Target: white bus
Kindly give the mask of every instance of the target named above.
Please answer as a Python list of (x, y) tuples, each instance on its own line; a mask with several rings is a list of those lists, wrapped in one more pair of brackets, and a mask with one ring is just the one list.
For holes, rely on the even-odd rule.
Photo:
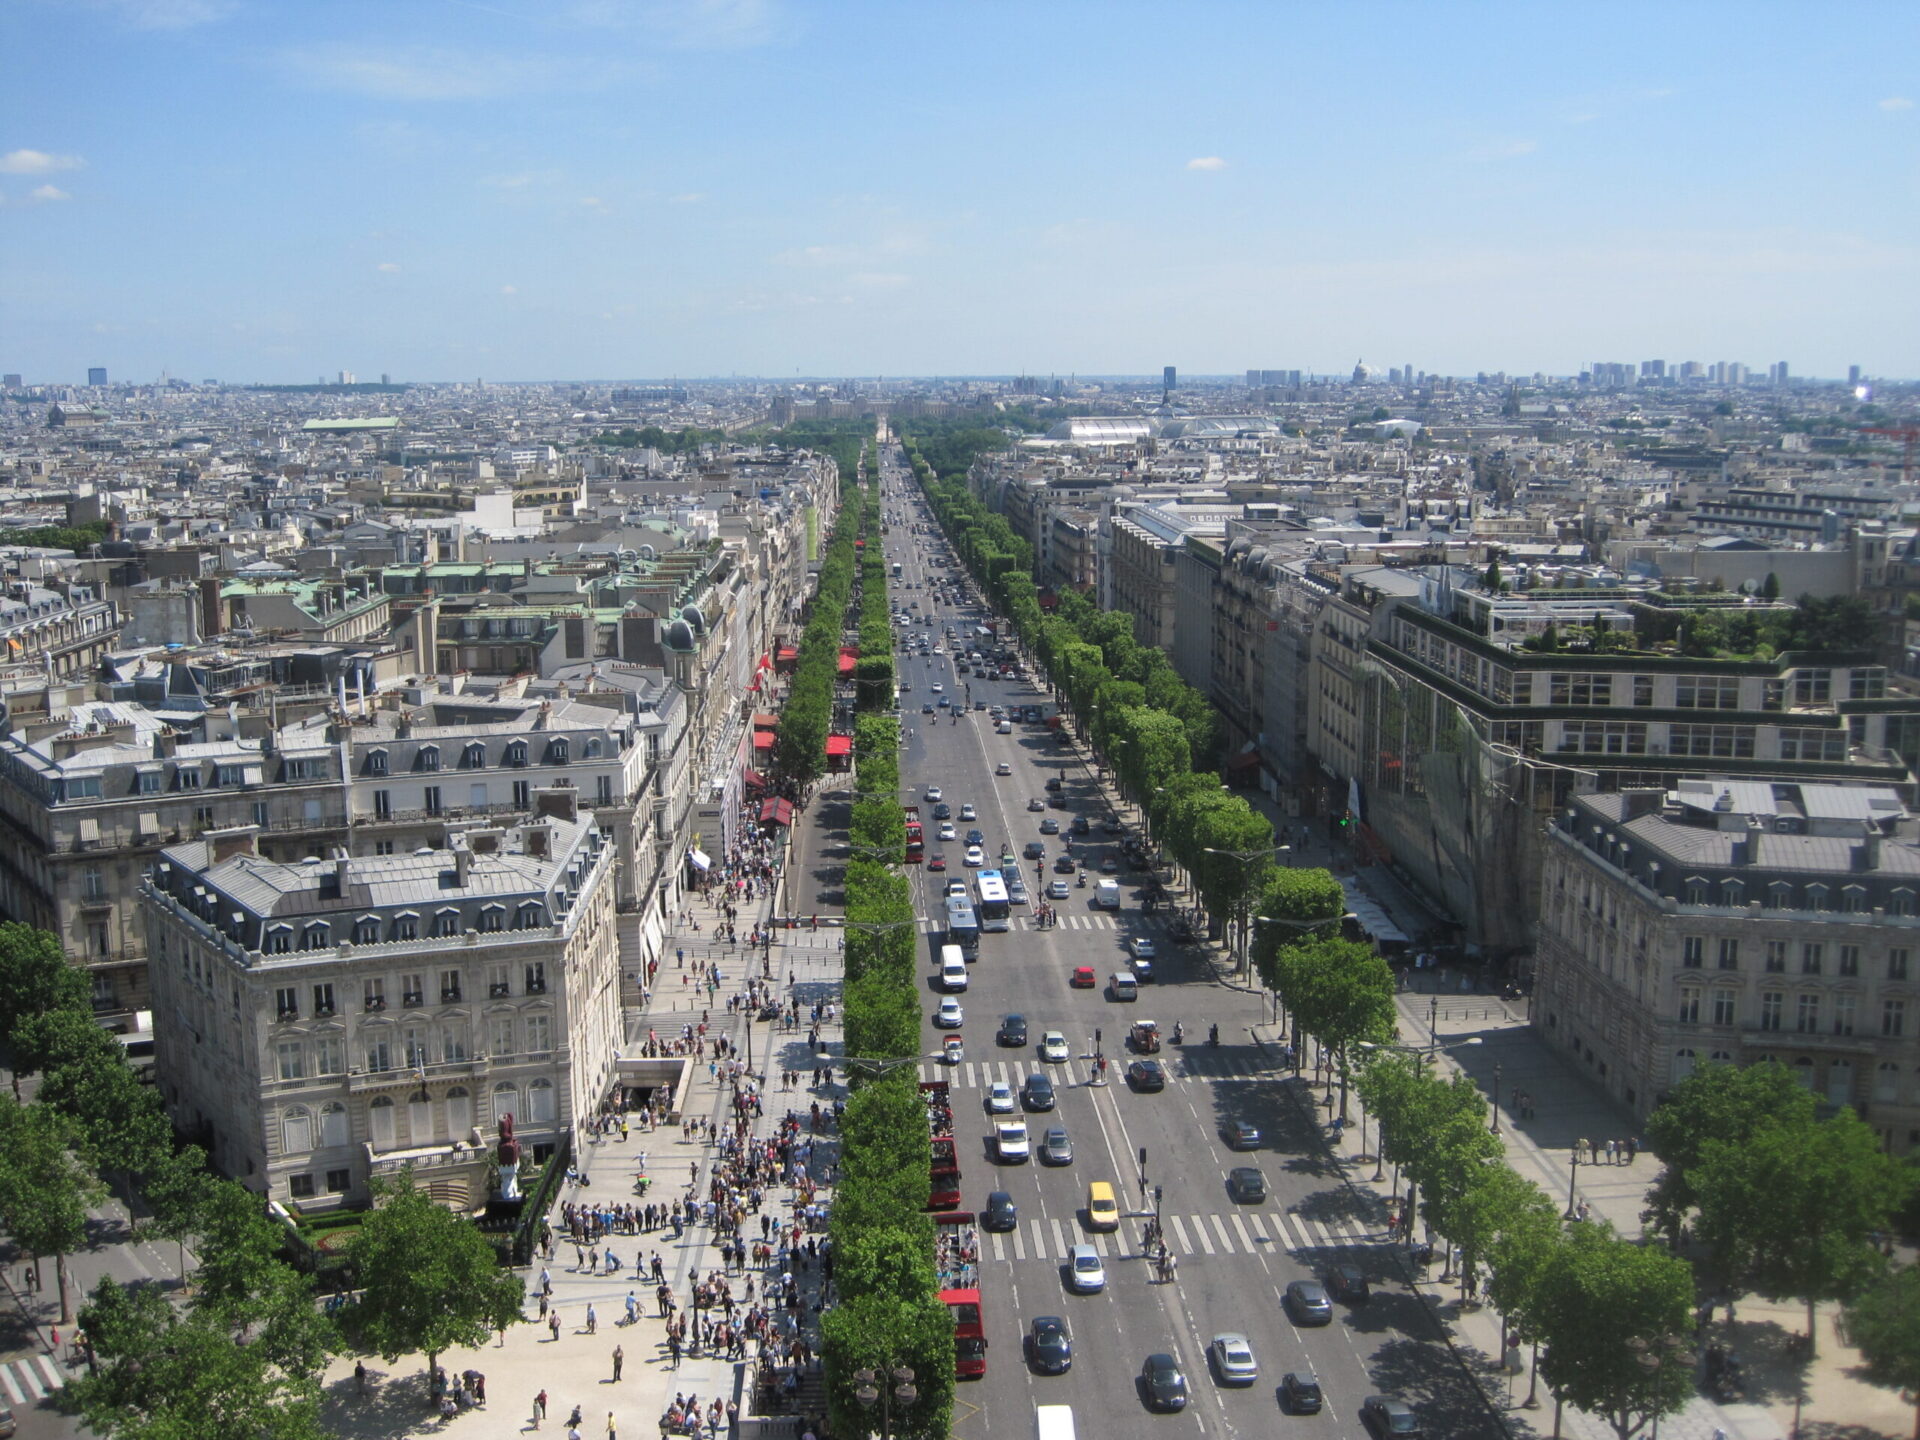
[(998, 869), (983, 869), (975, 876), (978, 899), (976, 913), (982, 932), (1006, 932), (1010, 930), (1010, 900), (1005, 881)]
[(1072, 1409), (1066, 1405), (1036, 1405), (1035, 1416), (1035, 1440), (1077, 1440)]

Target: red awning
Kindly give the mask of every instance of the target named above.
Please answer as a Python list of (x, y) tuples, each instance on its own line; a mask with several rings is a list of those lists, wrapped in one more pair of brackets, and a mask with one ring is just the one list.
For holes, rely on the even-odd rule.
[(743, 770), (743, 780), (748, 788), (764, 790), (769, 782), (763, 773), (747, 765)]
[(830, 734), (826, 739), (826, 755), (830, 757), (850, 755), (852, 750), (852, 737), (838, 734)]
[(840, 653), (838, 661), (838, 670), (840, 674), (845, 675), (850, 674), (854, 671), (857, 659), (857, 652), (848, 648), (843, 648)]
[(758, 750), (771, 750), (775, 742), (775, 736), (773, 732), (767, 731), (757, 731), (753, 738), (754, 747)]
[(796, 647), (786, 646), (780, 646), (777, 651), (777, 658), (781, 660), (790, 660), (796, 658), (797, 652)]
[(760, 680), (756, 677), (746, 688), (748, 693), (757, 693), (761, 690)]
[(752, 726), (756, 731), (777, 729), (779, 722), (779, 718), (775, 713), (757, 712), (752, 716)]
[(759, 823), (790, 826), (794, 807), (789, 800), (778, 798), (770, 798), (763, 801), (759, 813)]
[(770, 654), (763, 654), (759, 659), (756, 669), (766, 670), (772, 663)]

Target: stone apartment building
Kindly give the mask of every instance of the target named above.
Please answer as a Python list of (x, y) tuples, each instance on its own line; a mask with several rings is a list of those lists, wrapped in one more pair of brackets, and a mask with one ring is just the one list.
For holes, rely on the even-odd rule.
[(1703, 1065), (1778, 1060), (1834, 1106), (1853, 1105), (1894, 1154), (1920, 1147), (1920, 830), (1897, 789), (1709, 776), (1662, 788), (1576, 796), (1557, 813), (1542, 850), (1538, 968), (1531, 1023), (1621, 1102), (1643, 1117), (1687, 1074)]
[(443, 846), (387, 856), (333, 855), (290, 865), (259, 856), (252, 826), (221, 830), (165, 849), (138, 891), (152, 961), (157, 1075), (175, 1122), (207, 1145), (215, 1166), (275, 1201), (309, 1207), (365, 1204), (370, 1182), (410, 1164), (437, 1197), (461, 1209), (484, 1202), (501, 1119), (511, 1114), (530, 1159), (543, 1160), (596, 1108), (613, 1081), (621, 1034), (611, 843), (575, 806), (575, 791), (553, 786), (537, 792), (536, 812), (501, 828), (479, 824), (451, 830)]

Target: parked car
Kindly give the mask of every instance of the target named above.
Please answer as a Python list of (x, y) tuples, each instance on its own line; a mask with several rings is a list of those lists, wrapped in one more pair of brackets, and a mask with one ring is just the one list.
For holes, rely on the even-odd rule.
[(1417, 1418), (1409, 1405), (1402, 1401), (1389, 1397), (1375, 1395), (1365, 1398), (1360, 1408), (1361, 1417), (1368, 1430), (1381, 1440), (1416, 1440), (1422, 1433)]

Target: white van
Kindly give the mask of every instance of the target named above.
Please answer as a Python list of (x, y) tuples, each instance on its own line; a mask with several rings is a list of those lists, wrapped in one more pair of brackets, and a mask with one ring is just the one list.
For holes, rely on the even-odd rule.
[(1052, 1404), (1035, 1406), (1035, 1440), (1076, 1440), (1074, 1418), (1071, 1406)]
[(964, 960), (956, 958), (943, 958), (940, 971), (940, 987), (949, 992), (960, 992), (968, 989), (969, 975)]
[(1116, 1001), (1129, 1002), (1137, 1001), (1138, 993), (1138, 982), (1135, 976), (1127, 972), (1119, 971), (1110, 976), (1109, 987), (1111, 998)]
[(1107, 877), (1098, 881), (1093, 902), (1095, 907), (1109, 909), (1117, 911), (1121, 904), (1119, 882)]

